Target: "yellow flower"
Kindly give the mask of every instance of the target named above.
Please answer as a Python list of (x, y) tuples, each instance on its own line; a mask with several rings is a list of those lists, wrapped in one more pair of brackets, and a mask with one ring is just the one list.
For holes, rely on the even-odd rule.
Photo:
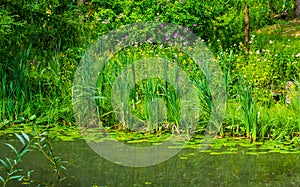
[(48, 10), (47, 8), (46, 13), (48, 16), (52, 14), (52, 12), (49, 8)]

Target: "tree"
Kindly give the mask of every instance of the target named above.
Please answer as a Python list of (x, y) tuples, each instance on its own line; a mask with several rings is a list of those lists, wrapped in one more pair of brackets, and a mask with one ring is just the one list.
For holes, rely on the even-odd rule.
[(295, 0), (295, 5), (293, 15), (294, 18), (299, 18), (300, 16), (300, 0)]
[(247, 4), (247, 2), (245, 2), (244, 9), (244, 43), (246, 46), (248, 50), (248, 46), (250, 35), (250, 21), (249, 8)]

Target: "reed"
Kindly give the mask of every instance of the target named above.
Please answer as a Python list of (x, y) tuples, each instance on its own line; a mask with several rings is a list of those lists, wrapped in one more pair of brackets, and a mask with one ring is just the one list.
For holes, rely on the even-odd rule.
[(251, 140), (255, 141), (257, 137), (258, 123), (258, 119), (259, 113), (257, 104), (258, 100), (258, 96), (257, 89), (254, 88), (253, 84), (249, 83), (248, 83), (241, 78), (240, 77), (239, 88), (239, 97), (241, 105), (243, 112), (243, 124), (245, 128), (246, 133), (246, 137), (251, 139)]

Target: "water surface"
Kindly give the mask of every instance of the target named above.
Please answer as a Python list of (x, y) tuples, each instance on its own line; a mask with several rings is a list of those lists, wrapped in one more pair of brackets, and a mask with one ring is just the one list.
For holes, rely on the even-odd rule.
[[(169, 160), (158, 165), (140, 168), (135, 168), (127, 167), (113, 163), (104, 159), (97, 154), (88, 146), (84, 140), (77, 139), (73, 141), (54, 141), (53, 144), (54, 151), (62, 160), (69, 161), (63, 165), (68, 169), (61, 174), (67, 178), (62, 182), (62, 186), (86, 187), (95, 185), (100, 186), (122, 186), (126, 187), (131, 186), (213, 186), (300, 186), (300, 154), (296, 153), (263, 152), (257, 153), (257, 146), (251, 146), (251, 148), (244, 147), (237, 145), (231, 147), (209, 148), (213, 152), (201, 152), (197, 149), (184, 149)], [(28, 152), (20, 166), (26, 170), (34, 170), (31, 178), (34, 183), (28, 186), (54, 186), (56, 181), (54, 173), (49, 163), (38, 151)], [(11, 154), (8, 148), (3, 144), (6, 142), (16, 145), (15, 138), (2, 137), (0, 144), (0, 159)], [(9, 186), (24, 186), (17, 182), (11, 182)], [(4, 167), (0, 167), (1, 175)]]

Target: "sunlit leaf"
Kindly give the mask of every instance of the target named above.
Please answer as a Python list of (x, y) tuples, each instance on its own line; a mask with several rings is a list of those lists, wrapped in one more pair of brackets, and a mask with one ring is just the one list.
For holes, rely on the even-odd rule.
[(27, 148), (23, 150), (18, 154), (18, 155), (16, 159), (16, 162), (19, 162), (26, 152), (27, 154), (27, 152), (31, 150)]
[(40, 142), (42, 142), (47, 138), (44, 137), (43, 136), (40, 140)]
[(0, 159), (0, 161), (6, 170), (9, 171), (10, 167), (8, 165), (4, 160)]
[(23, 176), (15, 175), (17, 176), (12, 176), (11, 175), (10, 180), (15, 179), (20, 180), (21, 179), (22, 181)]
[(24, 146), (25, 144), (25, 142), (23, 137), (16, 133), (15, 134), (15, 135)]
[(1, 175), (0, 178), (0, 179), (4, 184), (4, 179)]
[(36, 115), (32, 115), (29, 119), (31, 121), (35, 119), (36, 119)]
[(10, 149), (16, 153), (16, 155), (18, 155), (18, 152), (15, 147), (11, 145), (12, 144), (4, 143), (10, 148), (12, 148)]
[(24, 132), (23, 131), (21, 132), (24, 138), (29, 142), (30, 140), (29, 136)]
[(6, 159), (10, 166), (12, 166), (12, 159), (8, 158), (6, 158)]
[(25, 176), (20, 176), (18, 179), (18, 181), (22, 181), (24, 177)]

